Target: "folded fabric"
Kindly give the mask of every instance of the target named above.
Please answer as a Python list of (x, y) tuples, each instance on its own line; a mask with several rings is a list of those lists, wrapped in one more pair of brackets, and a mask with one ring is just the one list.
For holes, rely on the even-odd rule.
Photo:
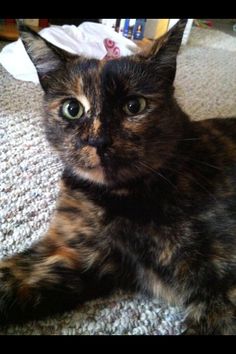
[[(135, 43), (119, 34), (107, 26), (99, 23), (85, 22), (79, 26), (69, 25), (57, 26), (55, 25), (42, 29), (39, 33), (42, 37), (56, 46), (74, 54), (82, 55), (89, 58), (102, 59), (111, 59), (136, 53), (139, 49)], [(38, 84), (39, 82), (36, 70), (27, 53), (20, 38), (18, 40), (5, 46), (0, 53), (0, 62), (7, 71), (17, 79), (25, 81), (31, 81)]]

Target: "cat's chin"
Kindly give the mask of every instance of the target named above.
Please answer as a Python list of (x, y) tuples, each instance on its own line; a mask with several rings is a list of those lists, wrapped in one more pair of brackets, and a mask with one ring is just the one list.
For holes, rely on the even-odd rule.
[(120, 189), (126, 188), (128, 186), (133, 186), (134, 182), (143, 178), (143, 176), (136, 176), (130, 174), (130, 169), (124, 168), (112, 173), (109, 170), (109, 174), (104, 166), (98, 164), (93, 167), (88, 168), (80, 166), (73, 168), (73, 171), (78, 177), (95, 184), (103, 185), (112, 189), (118, 188), (119, 192), (118, 194), (123, 194), (125, 193), (120, 193)]
[(89, 181), (99, 184), (108, 184), (107, 180), (106, 179), (103, 167), (100, 166), (100, 165), (93, 168), (88, 169), (80, 167), (77, 168), (75, 172), (82, 178)]

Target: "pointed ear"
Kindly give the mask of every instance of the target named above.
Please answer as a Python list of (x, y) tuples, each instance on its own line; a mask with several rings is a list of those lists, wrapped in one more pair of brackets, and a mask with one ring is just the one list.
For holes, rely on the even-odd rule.
[(48, 86), (48, 78), (50, 74), (65, 64), (65, 62), (77, 56), (67, 52), (55, 46), (40, 36), (37, 32), (33, 31), (30, 27), (24, 25), (20, 25), (19, 28), (20, 36), (24, 46), (31, 60), (35, 66), (38, 74), (39, 80), (44, 90), (46, 90)]
[(162, 76), (166, 77), (169, 83), (173, 83), (175, 77), (176, 71), (176, 60), (178, 52), (182, 42), (183, 36), (184, 31), (188, 20), (186, 19), (181, 19), (178, 23), (171, 28), (168, 32), (161, 37), (157, 39), (149, 50), (143, 53), (143, 57), (147, 60), (151, 62), (156, 63), (156, 68), (162, 72)]

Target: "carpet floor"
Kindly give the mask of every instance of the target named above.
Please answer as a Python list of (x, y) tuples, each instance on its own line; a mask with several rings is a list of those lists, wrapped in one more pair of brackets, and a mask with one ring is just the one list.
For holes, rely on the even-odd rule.
[[(8, 256), (25, 249), (38, 240), (47, 230), (54, 207), (58, 191), (58, 183), (62, 169), (60, 162), (52, 152), (44, 136), (41, 118), (42, 114), (42, 91), (39, 85), (14, 79), (4, 68), (0, 65), (0, 171), (1, 175), (0, 186), (0, 257)], [(184, 329), (183, 320), (185, 315), (181, 308), (171, 307), (157, 299), (151, 300), (139, 295), (132, 295), (124, 293), (118, 293), (108, 299), (99, 299), (85, 304), (72, 311), (56, 317), (41, 321), (36, 321), (20, 326), (9, 326), (0, 330), (0, 335), (6, 334), (71, 335), (93, 335), (98, 334), (121, 335), (179, 335)], [(236, 38), (216, 30), (193, 28), (187, 45), (182, 47), (178, 59), (178, 69), (175, 83), (177, 100), (193, 120), (215, 117), (229, 117), (236, 116), (236, 102), (235, 98), (236, 86)]]

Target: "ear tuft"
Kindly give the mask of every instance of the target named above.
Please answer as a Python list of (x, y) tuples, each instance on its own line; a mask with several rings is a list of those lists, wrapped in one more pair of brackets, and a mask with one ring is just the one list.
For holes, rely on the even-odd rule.
[(176, 58), (182, 42), (184, 32), (188, 19), (181, 19), (178, 23), (171, 28), (168, 32), (156, 40), (149, 50), (139, 54), (142, 57), (146, 60), (152, 62), (156, 64), (155, 66), (158, 72), (162, 71), (163, 76), (167, 79), (169, 83), (173, 83), (175, 77), (176, 69)]
[(20, 24), (18, 27), (20, 33), (20, 37), (27, 52), (31, 60), (35, 66), (38, 74), (41, 85), (45, 89), (47, 85), (47, 75), (56, 70), (61, 66), (64, 65), (65, 61), (78, 56), (76, 56), (67, 52), (55, 46), (46, 40), (28, 26)]
[(20, 35), (25, 48), (30, 58), (34, 64), (40, 77), (57, 68), (60, 64), (60, 59), (58, 55), (54, 52), (52, 48), (52, 44), (51, 44), (41, 37), (38, 33), (34, 31), (29, 27), (24, 25), (19, 25)]
[(154, 56), (165, 50), (167, 50), (169, 55), (171, 53), (176, 56), (182, 43), (183, 35), (188, 19), (182, 19), (176, 23), (168, 32), (154, 42), (154, 44), (151, 49), (149, 53), (149, 57)]

